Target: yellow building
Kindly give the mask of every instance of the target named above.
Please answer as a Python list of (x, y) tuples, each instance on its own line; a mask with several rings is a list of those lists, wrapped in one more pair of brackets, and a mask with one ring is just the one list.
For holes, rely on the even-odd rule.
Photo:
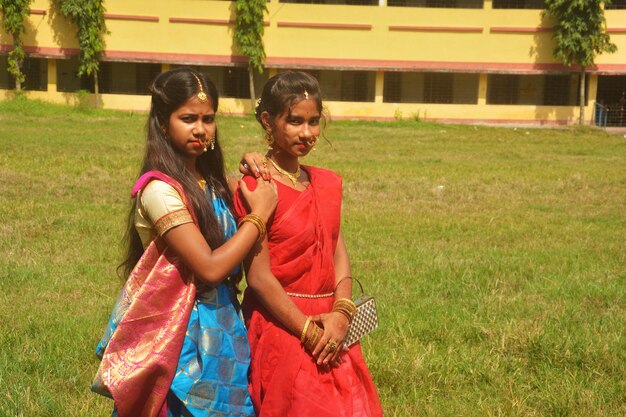
[[(392, 119), (401, 117), (456, 122), (563, 124), (576, 122), (578, 112), (578, 70), (560, 65), (552, 58), (551, 22), (542, 18), (540, 0), (269, 0), (265, 22), (266, 73), (257, 77), (258, 86), (277, 71), (285, 69), (305, 69), (318, 77), (332, 118)], [(100, 71), (100, 87), (104, 107), (120, 109), (146, 110), (150, 104), (146, 91), (150, 81), (158, 72), (176, 65), (192, 65), (205, 72), (214, 80), (224, 98), (220, 106), (225, 113), (242, 114), (250, 111), (246, 61), (233, 44), (234, 2), (219, 0), (106, 0), (106, 24), (110, 33), (105, 36), (106, 49)], [(57, 102), (75, 102), (77, 89), (93, 89), (89, 80), (76, 77), (78, 48), (74, 27), (62, 18), (51, 1), (34, 0), (23, 39), (28, 57), (24, 67), (27, 74), (26, 87), (30, 96)], [(611, 40), (618, 46), (618, 53), (599, 56), (588, 78), (586, 121), (592, 124), (596, 102), (609, 110), (608, 124), (625, 124), (626, 60), (626, 0), (613, 0), (613, 6), (605, 11)], [(0, 98), (7, 96), (14, 84), (7, 72), (6, 54), (11, 50), (12, 38), (0, 31)]]

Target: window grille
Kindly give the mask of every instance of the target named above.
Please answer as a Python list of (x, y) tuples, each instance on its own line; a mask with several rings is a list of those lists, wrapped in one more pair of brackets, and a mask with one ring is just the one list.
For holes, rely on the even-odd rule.
[(484, 1), (482, 0), (387, 0), (387, 6), (406, 7), (438, 8), (459, 8), (482, 9)]
[[(202, 73), (210, 79), (215, 85), (219, 93), (220, 97), (250, 99), (250, 94), (249, 77), (247, 67), (217, 66), (184, 66), (192, 68)], [(260, 97), (263, 86), (268, 79), (268, 74), (266, 70), (262, 75), (255, 71), (254, 76), (255, 93), (256, 97)], [(184, 67), (181, 65), (175, 65), (171, 68)]]
[(487, 104), (514, 105), (577, 106), (579, 102), (578, 91), (579, 78), (578, 74), (539, 75), (489, 74), (488, 78), (487, 93)]
[(476, 104), (478, 97), (478, 74), (436, 73), (396, 72), (386, 72), (384, 79), (383, 101), (394, 103), (423, 103), (446, 104)]
[(493, 9), (545, 9), (546, 7), (544, 0), (493, 0), (492, 5)]
[(604, 76), (602, 75), (598, 77), (597, 102), (608, 109), (607, 118), (607, 126), (626, 126), (626, 76)]
[[(25, 75), (25, 81), (22, 85), (23, 90), (40, 91), (47, 91), (47, 59), (27, 58), (23, 61), (22, 70)], [(13, 76), (8, 73), (8, 56), (3, 54), (0, 58), (0, 89), (15, 89), (15, 80)]]
[(346, 71), (324, 70), (303, 70), (316, 78), (319, 82), (322, 95), (324, 101), (339, 101), (362, 102), (374, 102), (375, 96), (375, 72), (367, 71)]
[(161, 64), (136, 63), (118, 62), (102, 62), (100, 65), (100, 70), (98, 74), (99, 88), (100, 92), (106, 94), (121, 94), (144, 95), (149, 94), (148, 88), (153, 79), (161, 72)]
[(340, 5), (363, 5), (378, 6), (378, 0), (280, 0), (280, 3), (287, 3), (310, 4), (317, 4)]
[(626, 9), (626, 0), (613, 0), (610, 5), (605, 5), (605, 7), (607, 10), (614, 9)]

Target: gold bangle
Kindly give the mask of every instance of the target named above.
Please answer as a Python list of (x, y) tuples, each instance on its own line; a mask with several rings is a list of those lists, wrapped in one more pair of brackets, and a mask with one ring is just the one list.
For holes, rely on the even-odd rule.
[(305, 337), (306, 337), (308, 328), (311, 322), (311, 316), (308, 316), (305, 322), (300, 338), (301, 343), (304, 343)]
[(243, 218), (241, 220), (238, 224), (239, 229), (243, 223), (248, 222), (252, 223), (256, 227), (258, 231), (259, 235), (258, 240), (262, 239), (266, 233), (266, 228), (265, 223), (262, 218), (258, 215), (254, 213), (250, 213)]

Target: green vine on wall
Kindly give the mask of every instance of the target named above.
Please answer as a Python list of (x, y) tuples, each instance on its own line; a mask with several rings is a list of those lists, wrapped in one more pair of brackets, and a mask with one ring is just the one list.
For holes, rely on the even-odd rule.
[(581, 66), (580, 77), (580, 106), (579, 123), (584, 124), (585, 75), (587, 67), (594, 65), (596, 56), (605, 53), (614, 53), (617, 49), (616, 45), (611, 42), (607, 29), (606, 21), (602, 4), (611, 5), (611, 0), (545, 0), (547, 8), (544, 12), (546, 16), (551, 18), (556, 22), (553, 28), (552, 37), (555, 42), (553, 56), (567, 66), (577, 65)]
[(254, 109), (255, 103), (254, 80), (254, 69), (262, 74), (266, 56), (263, 43), (264, 25), (264, 13), (267, 12), (266, 0), (236, 0), (235, 6), (236, 16), (234, 36), (234, 40), (237, 47), (241, 53), (248, 57), (248, 69), (252, 107)]
[(25, 80), (25, 75), (22, 71), (22, 67), (25, 56), (21, 37), (25, 30), (24, 22), (30, 13), (30, 4), (33, 0), (0, 0), (0, 9), (3, 15), (2, 22), (4, 29), (13, 37), (13, 48), (8, 56), (8, 72), (14, 77), (16, 85), (16, 90), (20, 91)]
[(104, 50), (104, 42), (103, 37), (107, 32), (104, 15), (106, 11), (102, 0), (57, 0), (61, 14), (77, 26), (77, 35), (80, 51), (78, 76), (86, 75), (94, 77), (96, 102), (96, 107), (99, 107), (99, 95), (98, 76), (100, 60)]

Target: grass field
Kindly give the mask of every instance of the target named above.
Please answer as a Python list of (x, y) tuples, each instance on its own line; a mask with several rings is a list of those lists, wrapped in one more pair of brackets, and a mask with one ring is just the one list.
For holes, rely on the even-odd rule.
[[(362, 343), (387, 416), (626, 416), (626, 139), (591, 129), (542, 129), (473, 127), (412, 122), (334, 122), (325, 130), (334, 147), (324, 143), (305, 162), (336, 170), (344, 176), (343, 232), (349, 247), (354, 273), (378, 300), (381, 327)], [(19, 100), (0, 104), (0, 416), (108, 416), (112, 403), (88, 390), (98, 364), (94, 352), (121, 284), (113, 271), (120, 258), (120, 241), (131, 188), (138, 170), (143, 147), (144, 114), (82, 110)], [(231, 171), (244, 150), (262, 150), (260, 130), (251, 118), (220, 117), (218, 124)]]

